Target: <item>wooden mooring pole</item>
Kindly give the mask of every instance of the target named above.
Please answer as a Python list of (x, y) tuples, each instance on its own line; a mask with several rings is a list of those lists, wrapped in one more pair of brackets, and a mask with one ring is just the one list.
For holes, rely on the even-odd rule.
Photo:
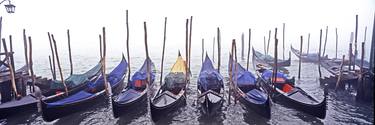
[(320, 67), (321, 63), (321, 50), (322, 36), (322, 28), (320, 31), (320, 36), (319, 49), (318, 54), (319, 52), (318, 56), (319, 54), (318, 59), (318, 66), (319, 78), (321, 78), (322, 77), (321, 72), (321, 65)]
[(249, 70), (249, 59), (250, 55), (251, 41), (251, 30), (249, 27), (249, 41), (248, 46), (247, 59), (247, 68), (246, 68), (248, 72)]
[(15, 94), (16, 99), (19, 99), (20, 94), (19, 96), (16, 86), (15, 79), (14, 70), (9, 58), (10, 58), (10, 55), (8, 55), (12, 53), (9, 53), (7, 47), (6, 42), (4, 38), (2, 38), (2, 41), (5, 54), (6, 59), (9, 66), (10, 73), (12, 86), (13, 90)]
[(217, 69), (220, 74), (221, 59), (221, 36), (219, 27), (217, 27), (217, 40), (218, 44), (217, 42), (218, 46), (218, 65)]
[(244, 60), (244, 33), (242, 33), (241, 38), (241, 59)]
[(358, 52), (357, 47), (357, 43), (358, 29), (358, 15), (356, 15), (356, 19), (355, 30), (355, 39), (354, 43), (355, 41), (354, 45), (355, 49), (354, 50), (354, 59), (352, 60), (353, 62), (353, 70), (355, 70), (356, 63), (355, 63), (357, 58)]
[(68, 45), (69, 58), (70, 64), (70, 75), (73, 75), (73, 66), (71, 52), (70, 36), (69, 28), (67, 31)]
[(269, 34), (267, 46), (267, 50), (266, 53), (267, 51), (266, 55), (268, 55), (269, 51), (269, 47), (271, 35), (271, 30), (269, 30)]
[(28, 40), (29, 44), (29, 67), (31, 75), (32, 83), (32, 91), (35, 92), (35, 77), (33, 69), (33, 65), (32, 54), (32, 40), (30, 36), (28, 38), (29, 42)]
[(328, 33), (328, 26), (326, 26), (326, 30), (325, 41), (323, 50), (323, 54), (320, 56), (325, 57), (325, 53), (327, 41)]
[(163, 73), (163, 69), (164, 57), (165, 49), (166, 35), (166, 29), (167, 21), (167, 17), (165, 17), (164, 27), (164, 31), (163, 46), (162, 54), (161, 67), (161, 71), (160, 75), (161, 73), (160, 78), (160, 87), (162, 85)]
[(213, 47), (212, 60), (215, 61), (215, 43), (216, 41), (214, 36), (213, 39)]
[(147, 25), (145, 21), (144, 23), (144, 39), (145, 45), (146, 59), (146, 63), (147, 67), (146, 65), (147, 73), (147, 81), (148, 85), (151, 85), (151, 75), (150, 77), (151, 73), (150, 75), (151, 71), (151, 65), (150, 67), (151, 60), (149, 56), (148, 46), (147, 35)]
[(272, 84), (274, 85), (276, 83), (278, 68), (277, 61), (278, 63), (277, 57), (278, 59), (278, 45), (277, 32), (277, 28), (275, 28), (275, 38), (274, 36), (275, 40), (275, 45), (274, 52), (275, 50), (274, 55), (274, 64), (272, 78)]
[(126, 36), (127, 34), (126, 39), (126, 45), (127, 51), (128, 67), (128, 73), (127, 80), (129, 86), (131, 73), (131, 68), (130, 63), (131, 65), (130, 60), (131, 62), (130, 57), (129, 42), (129, 30), (128, 15), (128, 10), (126, 10), (126, 32), (127, 30)]
[(340, 85), (339, 84), (341, 83), (343, 72), (343, 68), (345, 57), (345, 55), (343, 55), (342, 60), (340, 67), (339, 75), (337, 80), (336, 83), (335, 90), (337, 90), (337, 89)]
[[(27, 41), (26, 36), (25, 29), (23, 29), (23, 36), (24, 40), (23, 38), (24, 42), (24, 50), (25, 62), (27, 69), (27, 73), (29, 73), (29, 65), (27, 51)], [(53, 72), (52, 73), (53, 75)]]
[[(56, 75), (55, 60), (55, 55), (54, 51), (57, 51), (53, 49), (53, 42), (51, 38), (51, 34), (48, 32), (47, 32), (49, 40), (51, 52), (52, 58), (52, 63), (53, 73), (52, 74), (53, 80), (56, 80)], [(24, 41), (26, 44), (27, 39), (26, 41), (26, 36), (24, 32)], [(25, 54), (27, 55), (26, 52)]]
[(335, 55), (335, 59), (337, 59), (337, 55), (338, 47), (338, 35), (337, 28), (335, 28), (336, 38), (336, 48)]
[[(300, 79), (301, 67), (301, 61), (302, 61), (300, 57), (299, 60), (299, 64), (298, 75), (298, 79)], [(302, 55), (302, 51), (303, 47), (302, 48), (303, 44), (303, 36), (299, 37), (301, 38), (300, 48), (300, 52)]]
[(308, 35), (307, 48), (307, 56), (309, 54), (309, 50), (310, 40), (310, 32)]
[(110, 88), (111, 90), (111, 86), (108, 85), (107, 81), (106, 66), (106, 36), (105, 27), (103, 27), (102, 30), (102, 35), (103, 41), (102, 39), (103, 45), (103, 50), (102, 54), (103, 52), (102, 65), (102, 75), (104, 79), (104, 83), (103, 83), (105, 87), (105, 91), (107, 95), (107, 96), (111, 96), (111, 93), (112, 95)]
[(202, 54), (201, 52), (202, 59), (201, 60), (203, 65), (204, 57), (204, 39), (202, 37)]
[(54, 38), (54, 36), (52, 33), (51, 35), (54, 46), (54, 50), (56, 57), (57, 64), (59, 69), (60, 74), (60, 78), (63, 85), (64, 85), (65, 91), (66, 96), (68, 96), (68, 89), (65, 83), (65, 81), (63, 75), (62, 70), (59, 59), (57, 47), (56, 42)]
[[(285, 23), (283, 23), (283, 60), (285, 60)], [(302, 53), (301, 52), (301, 54), (302, 54)]]

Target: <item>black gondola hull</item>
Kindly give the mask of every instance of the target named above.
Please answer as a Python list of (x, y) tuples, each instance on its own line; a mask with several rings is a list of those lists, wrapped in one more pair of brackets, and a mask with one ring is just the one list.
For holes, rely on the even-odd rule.
[(326, 97), (324, 98), (322, 102), (314, 105), (300, 102), (296, 100), (292, 99), (287, 96), (286, 96), (283, 94), (282, 94), (276, 98), (272, 98), (277, 102), (281, 102), (280, 103), (285, 105), (288, 106), (292, 107), (299, 110), (311, 115), (315, 116), (319, 118), (324, 119), (326, 115), (327, 104), (326, 103)]
[[(208, 97), (208, 93), (206, 94), (201, 97), (203, 100), (200, 104), (202, 108), (201, 108), (204, 114), (209, 115), (209, 116), (216, 113), (216, 112), (220, 111), (220, 110), (222, 106), (224, 101), (223, 97), (219, 96), (213, 97)], [(220, 98), (220, 100), (216, 102), (210, 101), (213, 100), (217, 100), (215, 99), (209, 99), (212, 98), (218, 98), (216, 99)]]
[[(51, 107), (47, 107), (47, 102), (44, 100), (41, 101), (42, 111), (42, 116), (44, 120), (49, 122), (68, 115), (76, 112), (81, 111), (93, 106), (93, 104), (103, 102), (106, 96), (105, 91), (106, 90), (102, 90), (89, 98), (84, 99), (77, 102), (59, 106)], [(123, 79), (124, 81), (124, 76), (121, 81), (112, 88), (113, 89), (112, 91), (114, 94), (117, 93), (122, 90), (124, 84)]]
[[(14, 106), (8, 106), (10, 107), (6, 106), (4, 107), (0, 106), (0, 119), (3, 119), (13, 115), (15, 115), (21, 112), (33, 112), (37, 111), (37, 100), (35, 99), (34, 101), (23, 103), (25, 104)], [(8, 102), (11, 103), (13, 102)], [(5, 104), (7, 103), (2, 103)], [(31, 98), (33, 98), (32, 96)]]
[[(112, 108), (114, 117), (117, 118), (124, 114), (125, 114), (129, 111), (135, 108), (135, 107), (144, 106), (142, 105), (147, 104), (147, 92), (144, 92), (140, 97), (130, 102), (125, 103), (121, 103), (114, 100), (116, 99), (112, 98)], [(144, 90), (144, 91), (148, 91), (146, 90), (148, 89)], [(147, 108), (146, 106), (145, 108)]]
[(167, 117), (165, 115), (176, 110), (186, 104), (186, 101), (185, 90), (181, 90), (184, 91), (182, 95), (177, 99), (173, 102), (171, 104), (167, 105), (161, 107), (157, 106), (154, 105), (153, 100), (150, 100), (151, 116), (152, 120), (155, 122), (159, 120), (163, 117)]
[(271, 118), (271, 113), (270, 102), (270, 98), (267, 98), (267, 101), (265, 103), (259, 104), (254, 103), (247, 100), (246, 97), (242, 96), (240, 96), (239, 100), (243, 106), (247, 109), (249, 109), (257, 113), (261, 116), (266, 118), (269, 119)]

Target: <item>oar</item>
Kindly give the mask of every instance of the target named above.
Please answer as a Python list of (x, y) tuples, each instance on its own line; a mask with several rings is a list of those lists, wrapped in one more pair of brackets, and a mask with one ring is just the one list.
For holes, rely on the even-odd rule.
[(249, 69), (249, 59), (250, 55), (251, 41), (251, 30), (249, 27), (249, 40), (248, 47), (247, 60), (247, 72)]
[(14, 70), (12, 64), (10, 62), (10, 54), (9, 56), (10, 52), (9, 54), (8, 51), (5, 39), (3, 38), (2, 37), (2, 41), (4, 49), (6, 55), (5, 56), (6, 59), (10, 70), (10, 74), (11, 78), (12, 87), (15, 93), (17, 100), (19, 97), (19, 95), (16, 88), (15, 78), (14, 74)]
[(58, 66), (60, 74), (61, 81), (64, 86), (65, 90), (65, 93), (67, 97), (68, 95), (68, 89), (65, 83), (63, 75), (62, 70), (59, 59), (57, 47), (56, 42), (52, 33), (51, 35), (54, 46), (54, 48), (55, 52), (54, 50), (56, 57), (56, 59)]
[(67, 32), (68, 44), (69, 59), (70, 63), (70, 75), (73, 75), (73, 65), (72, 61), (71, 52), (70, 37), (70, 33), (68, 28)]

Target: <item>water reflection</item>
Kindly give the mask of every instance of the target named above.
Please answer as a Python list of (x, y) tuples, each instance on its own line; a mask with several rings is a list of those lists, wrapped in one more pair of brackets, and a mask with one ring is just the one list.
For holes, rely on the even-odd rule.
[(146, 100), (145, 103), (141, 103), (140, 105), (133, 107), (130, 109), (122, 112), (124, 112), (119, 118), (117, 122), (116, 123), (120, 125), (124, 125), (132, 123), (134, 120), (142, 116), (143, 115), (147, 114), (148, 110), (148, 105)]

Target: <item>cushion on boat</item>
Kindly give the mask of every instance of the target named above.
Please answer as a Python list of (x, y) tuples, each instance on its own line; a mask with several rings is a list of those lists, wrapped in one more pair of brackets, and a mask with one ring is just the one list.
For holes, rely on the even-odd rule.
[(130, 101), (128, 100), (132, 100), (132, 99), (137, 97), (140, 96), (140, 93), (132, 89), (129, 89), (120, 94), (117, 101), (121, 103), (124, 103)]
[(267, 95), (266, 95), (262, 92), (257, 89), (252, 89), (254, 90), (250, 90), (250, 91), (246, 93), (247, 96), (252, 99), (260, 102), (265, 102), (267, 99)]

